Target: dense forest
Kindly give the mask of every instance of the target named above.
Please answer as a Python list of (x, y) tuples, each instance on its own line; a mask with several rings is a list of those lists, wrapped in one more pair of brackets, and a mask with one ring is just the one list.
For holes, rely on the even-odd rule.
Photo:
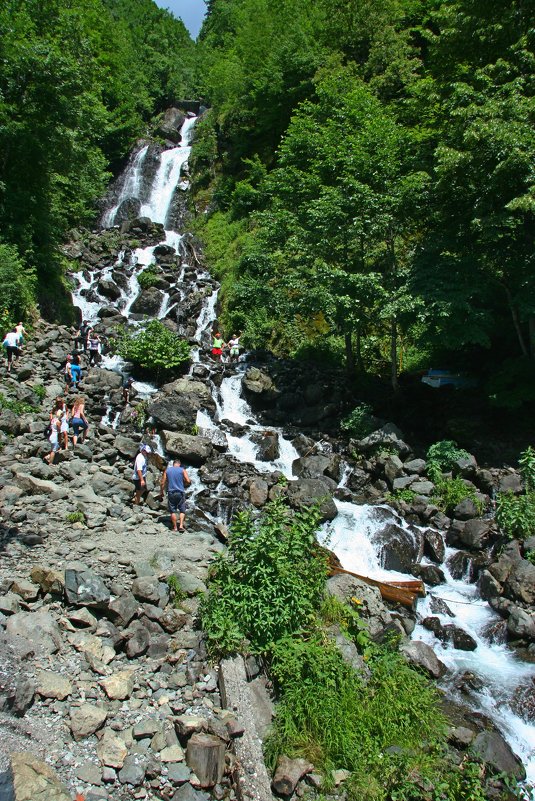
[(286, 354), (344, 363), (353, 375), (373, 373), (389, 378), (396, 389), (399, 374), (435, 366), (476, 373), (486, 396), (495, 404), (514, 406), (535, 398), (535, 205), (534, 182), (535, 148), (535, 9), (521, 0), (281, 0), (274, 6), (267, 0), (211, 0), (199, 45), (204, 93), (213, 108), (199, 127), (195, 156), (197, 227), (223, 283), (224, 321), (229, 329), (241, 329), (248, 344)]
[(194, 45), (182, 22), (156, 7), (152, 0), (4, 0), (0, 6), (0, 289), (2, 295), (4, 323), (29, 313), (37, 293), (44, 312), (59, 314), (62, 296), (62, 260), (57, 248), (72, 227), (92, 222), (95, 217), (95, 203), (104, 191), (114, 169), (128, 153), (136, 137), (143, 133), (150, 117), (167, 107), (175, 98), (190, 93), (194, 84), (195, 62)]

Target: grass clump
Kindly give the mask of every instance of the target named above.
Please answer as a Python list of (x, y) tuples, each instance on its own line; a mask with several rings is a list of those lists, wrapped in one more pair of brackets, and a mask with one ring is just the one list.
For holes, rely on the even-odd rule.
[(142, 290), (150, 288), (156, 285), (159, 279), (159, 275), (157, 271), (153, 266), (149, 266), (149, 267), (141, 272), (138, 276), (138, 282)]
[(171, 574), (167, 577), (166, 582), (170, 592), (171, 600), (172, 604), (177, 608), (183, 600), (184, 601), (187, 597), (187, 595), (182, 588), (180, 584), (179, 578), (175, 574)]
[(66, 515), (66, 521), (71, 524), (78, 523), (85, 523), (86, 519), (85, 515), (83, 511), (76, 511), (70, 513)]

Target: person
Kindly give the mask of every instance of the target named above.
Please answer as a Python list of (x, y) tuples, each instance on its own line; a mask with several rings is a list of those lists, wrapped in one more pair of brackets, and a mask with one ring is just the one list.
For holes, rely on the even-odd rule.
[(68, 447), (69, 414), (69, 412), (65, 400), (61, 397), (57, 397), (55, 403), (53, 414), (59, 417), (60, 421), (60, 437), (62, 448), (67, 451)]
[(27, 336), (27, 332), (24, 327), (22, 322), (20, 322), (15, 326), (15, 330), (17, 334), (18, 340), (18, 347), (21, 348), (24, 342), (24, 336)]
[(54, 463), (55, 455), (59, 450), (59, 436), (61, 424), (61, 411), (56, 412), (52, 412), (50, 416), (50, 434), (48, 438), (51, 448), (50, 453), (44, 456), (44, 461), (51, 465)]
[(71, 424), (73, 428), (73, 446), (76, 446), (80, 432), (82, 432), (81, 443), (84, 442), (88, 428), (88, 422), (85, 413), (85, 401), (83, 397), (79, 395), (74, 402), (71, 411)]
[(91, 330), (88, 335), (89, 366), (96, 365), (100, 360), (100, 339), (98, 334), (92, 330)]
[(219, 332), (218, 331), (213, 339), (212, 351), (211, 352), (213, 357), (217, 360), (221, 361), (222, 354), (223, 352), (224, 342)]
[(132, 478), (134, 485), (134, 495), (131, 502), (135, 505), (140, 505), (142, 498), (146, 496), (148, 492), (146, 482), (146, 477), (148, 464), (146, 456), (152, 452), (150, 445), (142, 444), (135, 460)]
[(89, 324), (85, 321), (81, 321), (77, 334), (75, 336), (74, 341), (75, 351), (87, 351), (87, 339)]
[[(163, 500), (164, 492), (167, 483), (168, 501), (168, 508), (170, 513), (173, 531), (184, 532), (185, 513), (186, 509), (185, 500), (185, 485), (189, 486), (191, 482), (187, 472), (181, 465), (180, 459), (175, 459), (172, 466), (168, 466), (162, 476), (160, 487), (160, 499)], [(177, 511), (179, 514), (179, 523), (177, 528)]]
[(67, 354), (64, 369), (65, 393), (68, 393), (70, 387), (73, 380), (72, 373), (72, 354)]
[(7, 369), (10, 374), (14, 355), (17, 359), (20, 354), (20, 350), (18, 346), (18, 335), (15, 327), (5, 335), (3, 342), (3, 347), (6, 349)]
[(132, 386), (134, 382), (133, 378), (125, 375), (123, 378), (122, 388), (122, 392), (123, 402), (125, 405), (129, 403), (130, 397), (130, 393)]
[(80, 356), (76, 354), (72, 358), (70, 366), (71, 380), (73, 389), (76, 390), (78, 384), (82, 378), (82, 370), (80, 360)]
[(237, 361), (239, 357), (240, 349), (239, 345), (240, 335), (233, 334), (232, 338), (228, 341), (228, 346), (230, 350), (230, 361), (236, 360)]

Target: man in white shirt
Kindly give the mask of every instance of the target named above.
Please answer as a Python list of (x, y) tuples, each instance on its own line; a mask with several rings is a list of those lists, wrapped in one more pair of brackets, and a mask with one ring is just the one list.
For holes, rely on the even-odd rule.
[(3, 342), (3, 346), (6, 350), (7, 364), (7, 369), (8, 373), (10, 372), (14, 355), (17, 359), (20, 354), (20, 350), (18, 346), (18, 334), (15, 327), (14, 329), (6, 334)]
[(142, 496), (147, 495), (146, 477), (148, 464), (147, 459), (147, 455), (151, 453), (151, 448), (145, 444), (140, 445), (140, 452), (137, 454), (134, 465), (132, 478), (134, 485), (134, 495), (132, 501), (133, 505), (141, 505)]

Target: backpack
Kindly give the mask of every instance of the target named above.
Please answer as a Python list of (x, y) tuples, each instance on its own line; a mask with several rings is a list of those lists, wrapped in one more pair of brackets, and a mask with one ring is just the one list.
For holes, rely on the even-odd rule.
[(52, 432), (52, 429), (50, 423), (48, 423), (44, 429), (43, 434), (44, 437), (48, 439), (50, 436)]

